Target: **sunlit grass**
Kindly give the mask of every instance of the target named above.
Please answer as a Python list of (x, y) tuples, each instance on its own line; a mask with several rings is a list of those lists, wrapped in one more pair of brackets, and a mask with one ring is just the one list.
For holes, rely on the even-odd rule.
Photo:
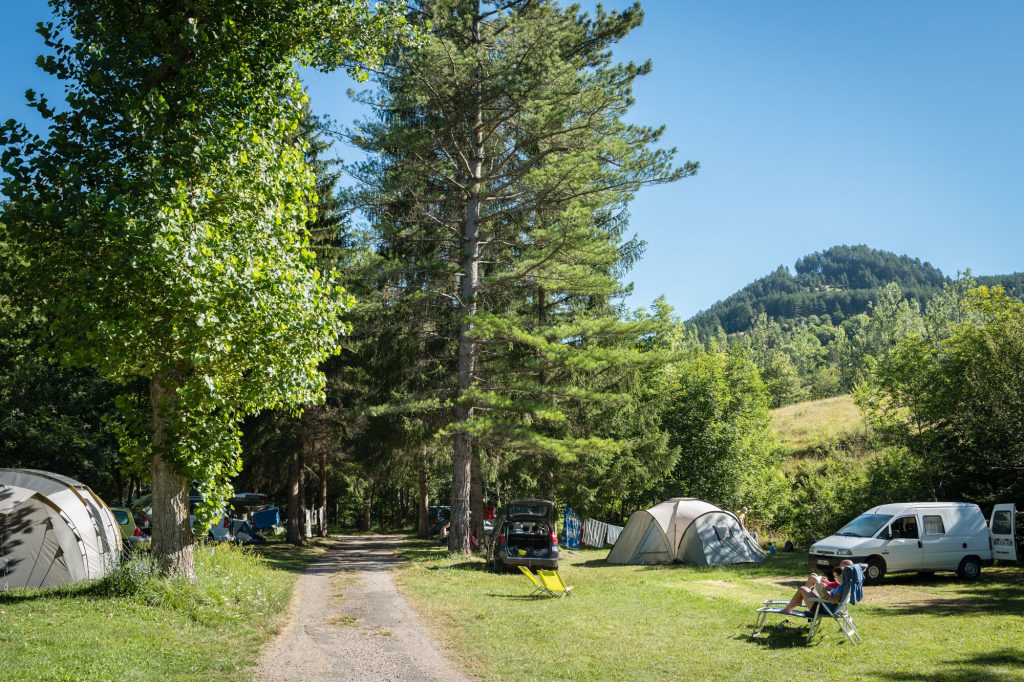
[(756, 605), (763, 599), (788, 597), (807, 572), (805, 554), (780, 555), (762, 566), (698, 567), (676, 565), (660, 567), (610, 566), (604, 563), (605, 550), (565, 553), (561, 572), (576, 595), (573, 599), (530, 598), (531, 584), (520, 574), (495, 575), (482, 570), (482, 560), (447, 559), (442, 550), (419, 546), (399, 573), (400, 585), (435, 630), (435, 636), (465, 670), (485, 680), (564, 679), (593, 680), (781, 680), (805, 679), (924, 680), (1024, 679), (1024, 580), (1019, 569), (989, 569), (978, 583), (962, 583), (952, 576), (894, 576), (887, 585), (866, 588), (866, 601), (853, 608), (865, 642), (860, 648), (845, 643), (835, 626), (828, 623), (814, 645), (807, 646), (801, 632), (772, 630), (758, 642), (750, 638)]
[(795, 456), (810, 456), (833, 449), (837, 446), (856, 447), (861, 446), (868, 435), (860, 411), (849, 394), (830, 398), (799, 403), (772, 410), (772, 424), (783, 452)]
[(197, 583), (158, 579), (148, 572), (145, 560), (136, 560), (102, 581), (60, 589), (0, 594), (0, 680), (248, 680), (258, 660), (258, 646), (280, 627), (297, 573), (322, 551), (318, 545), (302, 550), (282, 546), (277, 540), (264, 549), (272, 559), (264, 560), (259, 553), (228, 545), (200, 545), (196, 551)]

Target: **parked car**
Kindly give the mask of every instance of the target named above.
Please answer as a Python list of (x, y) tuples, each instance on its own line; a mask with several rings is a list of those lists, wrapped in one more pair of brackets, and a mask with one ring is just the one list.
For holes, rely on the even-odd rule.
[(1016, 550), (1014, 542), (1014, 508), (1012, 504), (996, 505), (988, 525), (979, 506), (967, 503), (918, 502), (887, 504), (870, 509), (850, 522), (836, 533), (811, 545), (808, 558), (813, 568), (834, 566), (845, 559), (867, 564), (865, 579), (873, 583), (881, 582), (887, 573), (914, 572), (929, 574), (938, 571), (954, 571), (963, 579), (975, 579), (980, 576), (983, 565), (991, 565), (993, 559), (1016, 561)]
[(145, 516), (142, 512), (126, 507), (112, 507), (111, 510), (118, 524), (124, 545), (126, 550), (132, 551), (139, 550), (149, 550), (151, 546), (151, 538), (149, 534), (149, 525)]
[(498, 571), (521, 565), (531, 568), (557, 569), (559, 553), (558, 539), (554, 521), (554, 503), (539, 499), (522, 499), (510, 502), (505, 511), (495, 521), (492, 533), (488, 538), (486, 560), (492, 569)]
[(450, 518), (450, 506), (430, 506), (428, 509), (428, 531), (431, 536), (439, 534), (441, 529)]

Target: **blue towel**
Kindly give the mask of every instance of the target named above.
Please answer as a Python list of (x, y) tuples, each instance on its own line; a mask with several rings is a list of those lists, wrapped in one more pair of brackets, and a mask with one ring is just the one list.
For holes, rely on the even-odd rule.
[(862, 568), (859, 564), (855, 564), (847, 569), (847, 573), (844, 577), (844, 581), (851, 577), (853, 578), (853, 583), (850, 595), (850, 604), (853, 605), (863, 600), (863, 585), (864, 577)]

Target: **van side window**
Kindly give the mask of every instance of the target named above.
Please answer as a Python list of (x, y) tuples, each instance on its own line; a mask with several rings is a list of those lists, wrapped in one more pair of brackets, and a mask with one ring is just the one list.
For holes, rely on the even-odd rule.
[(937, 515), (927, 515), (923, 517), (924, 528), (926, 535), (943, 535), (945, 532), (942, 517)]
[(919, 537), (916, 517), (912, 516), (898, 518), (892, 524), (892, 538), (915, 539)]

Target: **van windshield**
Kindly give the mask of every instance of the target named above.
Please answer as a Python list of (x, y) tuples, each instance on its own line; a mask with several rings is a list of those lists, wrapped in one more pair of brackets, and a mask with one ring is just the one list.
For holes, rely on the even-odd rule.
[(873, 537), (876, 532), (890, 520), (894, 517), (890, 515), (874, 514), (862, 514), (846, 525), (835, 534), (835, 535), (853, 537)]

